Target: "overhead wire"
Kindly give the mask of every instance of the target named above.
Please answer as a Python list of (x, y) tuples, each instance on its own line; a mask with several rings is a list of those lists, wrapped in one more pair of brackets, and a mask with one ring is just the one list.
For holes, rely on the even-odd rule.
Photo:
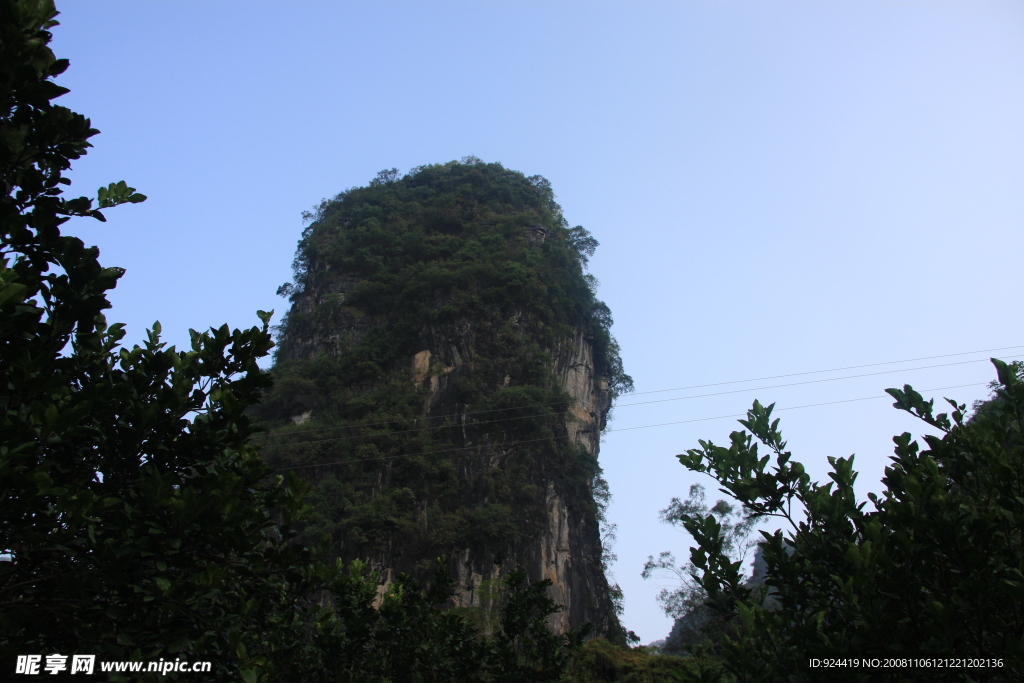
[[(418, 456), (425, 456), (478, 449), (479, 445), (431, 451), (419, 453), (408, 453), (326, 463), (280, 467), (275, 471), (281, 471), (354, 464)], [(722, 419), (743, 417), (743, 415), (733, 414), (691, 419), (680, 421), (632, 427), (607, 429), (604, 433), (626, 431)], [(787, 407), (775, 408), (778, 412), (869, 400), (875, 400), (888, 397), (888, 395), (877, 395), (872, 396)], [(569, 435), (559, 436), (502, 443), (501, 448), (532, 443), (566, 440)], [(985, 386), (989, 383), (972, 383), (966, 384), (920, 390), (924, 392), (929, 392), (968, 387)], [(318, 441), (304, 442), (300, 445), (338, 441), (340, 439), (327, 439)]]
[(898, 373), (919, 370), (968, 364), (985, 361), (989, 359), (977, 359), (975, 360), (915, 367), (881, 371), (841, 377), (819, 379), (768, 386), (733, 390), (692, 396), (680, 397), (622, 404), (617, 404), (615, 408), (623, 408), (633, 406), (676, 401), (694, 398), (699, 398), (751, 391), (755, 391), (819, 383), (864, 377)]
[(740, 383), (755, 381), (761, 381), (813, 374), (818, 374), (894, 364), (914, 362), (981, 353), (987, 353), (1024, 348), (1024, 346), (1010, 346), (997, 348), (924, 357), (851, 366), (822, 370), (807, 371), (787, 374), (740, 380), (736, 380), (699, 385), (693, 385), (671, 389), (652, 390), (643, 392), (634, 392), (629, 395), (633, 396), (654, 393), (660, 393)]
[[(1023, 345), (948, 354), (895, 361), (890, 361), (822, 370), (807, 371), (757, 378), (735, 380), (640, 392), (631, 392), (628, 396), (635, 396), (656, 393), (660, 393), (733, 384), (823, 373), (927, 360), (1023, 348)], [(378, 426), (433, 419), (442, 419), (449, 416), (442, 415), (438, 416), (429, 416), (325, 428), (314, 430), (303, 430), (308, 433), (365, 427)], [(518, 406), (518, 409), (546, 407), (565, 404), (569, 401), (559, 401), (549, 403)], [(462, 414), (465, 416), (478, 415), (507, 410), (506, 407)], [(924, 368), (902, 368), (890, 372), (911, 371)], [(615, 407), (625, 407), (629, 405), (640, 405), (640, 402), (630, 404), (621, 404)], [(990, 359), (985, 358), (965, 362), (982, 362)], [(828, 378), (820, 381), (830, 381), (847, 378)], [(868, 376), (874, 373), (867, 373), (863, 375), (856, 375), (850, 377)], [(924, 366), (927, 368), (940, 366)], [(756, 388), (748, 390), (760, 390)]]
[[(987, 361), (989, 359), (974, 359), (974, 360), (890, 370), (839, 377), (820, 379), (766, 386), (739, 389), (688, 396), (621, 404), (616, 404), (616, 408), (695, 399), (812, 384), (928, 369), (961, 365)], [(297, 436), (364, 427), (381, 426), (411, 422), (428, 419), (443, 419), (451, 416), (443, 415), (356, 425), (348, 425), (280, 434), (270, 434), (268, 438)], [(454, 428), (465, 425), (442, 424), (442, 425), (418, 427), (380, 434), (354, 435), (340, 438), (356, 439), (385, 436), (415, 432)], [(531, 409), (567, 404), (566, 400), (558, 402), (478, 411), (461, 414), (462, 418), (501, 411)], [(472, 422), (473, 426), (493, 423), (545, 417), (552, 414), (539, 413), (531, 415), (519, 416)], [(776, 376), (780, 377), (804, 375), (828, 371), (812, 371), (808, 372)], [(264, 447), (271, 448), (285, 447), (294, 444), (276, 444), (266, 443)], [(697, 386), (719, 386), (737, 383), (741, 380)], [(326, 440), (297, 442), (293, 445), (320, 443)], [(863, 367), (877, 366), (906, 361), (892, 361), (892, 362), (872, 364)], [(646, 394), (680, 390), (676, 389), (642, 392)], [(966, 354), (948, 354), (942, 357), (947, 357)]]
[[(736, 414), (729, 415), (701, 418), (633, 427), (613, 428), (606, 429), (604, 433), (625, 431), (681, 424), (740, 416)], [(886, 396), (877, 395), (873, 396), (816, 403), (798, 406), (775, 408), (773, 412), (823, 406), (885, 398)], [(942, 391), (944, 390), (988, 385), (985, 383), (971, 383), (960, 385), (919, 390), (923, 392)]]
[[(474, 421), (468, 424), (457, 423), (390, 431), (372, 434), (347, 435), (326, 440), (303, 442), (298, 444), (311, 443), (316, 443), (346, 439), (375, 438), (415, 432), (457, 428), (469, 426), (475, 427), (479, 425), (510, 421), (548, 417), (559, 417), (562, 413), (537, 413), (537, 414), (480, 421)], [(300, 436), (314, 432), (333, 431), (348, 428), (348, 426), (286, 433), (279, 436)], [(265, 444), (264, 447), (271, 448), (290, 445), (291, 444)], [(521, 408), (504, 408), (496, 410), (516, 410)], [(539, 406), (525, 406), (523, 408), (537, 407)], [(465, 413), (466, 416), (478, 413)], [(392, 423), (376, 423), (380, 424), (394, 424)]]

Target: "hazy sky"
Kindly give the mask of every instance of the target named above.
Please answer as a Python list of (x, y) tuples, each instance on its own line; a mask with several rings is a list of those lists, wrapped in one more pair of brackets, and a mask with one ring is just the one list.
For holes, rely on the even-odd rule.
[[(170, 343), (185, 344), (189, 327), (256, 325), (255, 310), (287, 307), (275, 289), (287, 280), (304, 210), (346, 188), (366, 184), (380, 169), (443, 162), (471, 155), (550, 180), (570, 225), (583, 224), (602, 244), (590, 265), (614, 314), (625, 365), (640, 392), (1024, 345), (1021, 310), (1024, 194), (1024, 4), (1018, 2), (869, 1), (459, 2), (64, 2), (53, 50), (72, 64), (60, 82), (73, 90), (61, 102), (93, 119), (95, 150), (74, 166), (72, 191), (93, 195), (98, 185), (124, 179), (151, 199), (108, 212), (109, 223), (77, 220), (67, 230), (100, 247), (103, 265), (126, 267), (108, 317), (128, 324), (132, 343), (157, 319)], [(783, 408), (865, 397), (908, 382), (921, 389), (971, 385), (942, 392), (968, 402), (984, 396), (993, 373), (987, 362), (910, 369), (988, 357), (978, 354), (622, 399), (601, 452), (619, 535), (614, 572), (626, 595), (625, 624), (647, 642), (666, 636), (671, 625), (654, 600), (667, 581), (639, 578), (646, 557), (666, 549), (686, 558), (689, 538), (658, 522), (658, 511), (695, 482), (712, 483), (684, 470), (673, 457), (704, 438), (724, 442), (736, 423), (725, 419), (633, 430), (629, 427), (743, 413), (755, 397)], [(827, 457), (857, 453), (860, 492), (878, 491), (894, 433), (921, 429), (883, 398), (778, 413), (793, 452), (816, 478), (826, 478)], [(624, 404), (738, 389), (742, 392), (632, 407)], [(887, 374), (785, 387), (774, 385), (893, 370)], [(1020, 347), (996, 355), (1020, 358)]]

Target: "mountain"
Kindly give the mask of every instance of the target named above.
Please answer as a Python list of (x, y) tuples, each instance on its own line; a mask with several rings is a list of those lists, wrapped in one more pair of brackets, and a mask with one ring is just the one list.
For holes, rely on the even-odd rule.
[(550, 597), (565, 607), (550, 624), (559, 630), (594, 623), (597, 635), (624, 640), (615, 605), (622, 595), (605, 577), (601, 524), (609, 495), (598, 462), (600, 436), (616, 396), (632, 388), (611, 335), (611, 312), (595, 296), (596, 281), (585, 268), (598, 243), (583, 227), (568, 227), (547, 180), (468, 157), (461, 161), (419, 167), (400, 177), (396, 170), (382, 172), (367, 186), (347, 190), (308, 213), (294, 263), (294, 279), (279, 290), (292, 304), (277, 331), (275, 385), (255, 414), (269, 430), (262, 454), (273, 467), (295, 471), (310, 480), (313, 511), (303, 532), (312, 540), (330, 533), (330, 552), (347, 561), (360, 559), (379, 572), (384, 585), (400, 572), (429, 579), (437, 558), (445, 558), (457, 586), (449, 604), (491, 631), (507, 573), (520, 567), (534, 580), (551, 579)]

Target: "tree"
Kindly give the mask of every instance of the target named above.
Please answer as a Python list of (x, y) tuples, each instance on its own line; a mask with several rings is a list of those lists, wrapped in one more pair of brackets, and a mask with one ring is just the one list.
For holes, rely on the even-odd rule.
[[(104, 220), (101, 210), (146, 199), (123, 181), (101, 188), (96, 199), (62, 197), (71, 162), (85, 154), (94, 131), (87, 119), (51, 101), (68, 91), (50, 81), (69, 66), (48, 48), (57, 13), (51, 0), (0, 0), (0, 169), (6, 190), (0, 205), (0, 549), (9, 561), (0, 563), (0, 652), (7, 657), (29, 653), (96, 654), (99, 660), (210, 660), (214, 679), (247, 681), (465, 681), (555, 680), (583, 632), (556, 636), (543, 629), (544, 618), (557, 609), (544, 595), (545, 584), (511, 585), (502, 633), (483, 640), (465, 621), (435, 609), (448, 584), (442, 579), (425, 589), (403, 576), (388, 587), (377, 610), (378, 579), (360, 566), (322, 563), (319, 549), (296, 544), (293, 524), (308, 510), (301, 500), (308, 486), (296, 477), (276, 477), (249, 442), (254, 429), (245, 413), (271, 383), (256, 363), (272, 346), (268, 329), (271, 313), (258, 312), (263, 325), (242, 331), (223, 327), (191, 335), (191, 349), (180, 351), (161, 342), (158, 322), (142, 347), (122, 348), (123, 326), (106, 322), (107, 294), (124, 271), (99, 265), (98, 250), (60, 231), (73, 216)], [(143, 674), (130, 680), (176, 680), (189, 674)]]
[(582, 629), (559, 636), (550, 632), (544, 621), (559, 608), (545, 595), (549, 581), (526, 584), (524, 572), (512, 572), (507, 579), (508, 598), (502, 610), (500, 632), (492, 638), (482, 638), (471, 622), (452, 612), (440, 612), (436, 607), (448, 598), (447, 568), (442, 561), (434, 583), (425, 590), (405, 574), (385, 589), (378, 608), (372, 607), (378, 590), (377, 576), (362, 577), (360, 563), (353, 563), (352, 570), (331, 587), (332, 603), (331, 615), (317, 626), (310, 647), (313, 662), (296, 671), (291, 661), (282, 661), (269, 680), (278, 680), (286, 671), (290, 678), (308, 683), (335, 681), (375, 683), (379, 681), (502, 683), (559, 681), (572, 653), (580, 646), (589, 629)]
[[(716, 645), (724, 666), (740, 680), (985, 680), (1019, 680), (1024, 672), (1024, 447), (1024, 385), (1013, 368), (994, 358), (1000, 386), (976, 419), (967, 419), (966, 406), (947, 399), (953, 410), (936, 415), (933, 404), (909, 387), (888, 390), (897, 408), (909, 412), (942, 434), (924, 436), (925, 449), (907, 433), (894, 437), (895, 453), (882, 481), (886, 488), (881, 496), (869, 494), (874, 511), (855, 498), (853, 458), (828, 458), (833, 468), (829, 484), (812, 483), (800, 463), (792, 461), (770, 407), (755, 402), (742, 424), (748, 431), (732, 432), (728, 448), (704, 442), (678, 458), (690, 470), (712, 474), (749, 514), (777, 517), (790, 526), (788, 532), (763, 533), (761, 545), (773, 604), (766, 604), (764, 592), (748, 588), (722, 545), (721, 527), (713, 516), (689, 515), (684, 523), (699, 545), (690, 552), (711, 606), (736, 617), (737, 626)], [(812, 658), (856, 661), (859, 667), (823, 670), (808, 667)], [(864, 667), (888, 659), (898, 660), (903, 668)], [(756, 440), (771, 452), (759, 456)]]
[[(657, 598), (666, 614), (676, 620), (663, 648), (666, 653), (683, 655), (708, 639), (718, 639), (731, 622), (729, 615), (712, 609), (706, 604), (708, 596), (697, 580), (697, 569), (692, 561), (680, 566), (673, 553), (665, 551), (656, 559), (650, 555), (641, 574), (646, 580), (659, 572), (673, 577), (679, 582), (675, 589), (663, 588)], [(661, 522), (685, 528), (685, 520), (694, 517), (714, 517), (721, 528), (722, 550), (733, 561), (743, 562), (751, 549), (756, 546), (756, 542), (748, 540), (758, 520), (755, 516), (747, 515), (725, 500), (718, 500), (710, 509), (705, 501), (705, 490), (701, 484), (692, 484), (686, 501), (674, 497), (668, 506), (660, 512)]]
[(269, 313), (260, 313), (262, 328), (230, 332), (226, 326), (201, 334), (193, 331), (190, 351), (164, 348), (157, 323), (144, 347), (119, 348), (123, 327), (105, 323), (106, 295), (124, 271), (99, 265), (98, 250), (60, 232), (70, 217), (104, 218), (100, 210), (146, 199), (122, 181), (100, 189), (97, 200), (63, 198), (61, 186), (71, 182), (62, 174), (85, 153), (94, 130), (87, 119), (51, 101), (68, 91), (50, 81), (69, 66), (48, 48), (56, 10), (49, 0), (0, 1), (2, 44), (0, 168), (7, 189), (0, 206), (3, 235), (0, 245), (0, 406), (1, 547), (12, 559), (0, 565), (0, 645), (6, 654), (33, 652), (91, 652), (110, 659), (207, 657), (228, 672), (244, 661), (252, 626), (268, 615), (302, 572), (301, 550), (288, 544), (288, 525), (299, 509), (300, 486), (263, 483), (269, 472), (247, 441), (253, 430), (242, 412), (269, 383), (255, 362), (270, 350)]

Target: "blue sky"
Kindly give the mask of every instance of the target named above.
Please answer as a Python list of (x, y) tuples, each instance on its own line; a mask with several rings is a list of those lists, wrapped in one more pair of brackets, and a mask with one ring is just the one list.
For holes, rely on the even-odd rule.
[[(72, 190), (91, 195), (99, 185), (124, 179), (151, 199), (109, 212), (106, 224), (78, 220), (68, 230), (100, 248), (104, 265), (126, 267), (109, 318), (128, 324), (133, 343), (158, 319), (170, 343), (185, 344), (189, 327), (251, 326), (257, 309), (286, 308), (275, 289), (287, 280), (304, 210), (346, 188), (366, 184), (380, 169), (443, 162), (469, 155), (549, 178), (570, 224), (586, 226), (602, 244), (590, 265), (616, 320), (614, 331), (639, 392), (1023, 345), (1020, 262), (1024, 243), (1024, 5), (1018, 2), (911, 0), (612, 2), (211, 2), (140, 3), (63, 1), (53, 49), (72, 63), (60, 82), (73, 90), (61, 102), (93, 119), (95, 149), (74, 166)], [(980, 354), (721, 387), (740, 390), (895, 369), (889, 374), (618, 408), (600, 455), (614, 498), (610, 515), (619, 528), (615, 576), (626, 593), (625, 623), (647, 643), (669, 632), (654, 596), (669, 581), (640, 579), (645, 557), (668, 549), (685, 558), (689, 538), (658, 523), (658, 510), (702, 479), (685, 471), (673, 456), (707, 438), (723, 442), (736, 423), (723, 419), (636, 430), (624, 428), (742, 413), (755, 397), (783, 408), (881, 395), (886, 386), (964, 387), (940, 393), (968, 402), (984, 396), (993, 372), (985, 362), (911, 369), (988, 357)], [(894, 434), (921, 428), (880, 398), (778, 413), (794, 454), (818, 479), (827, 476), (827, 457), (856, 453), (860, 492), (878, 491)], [(710, 392), (703, 390), (622, 399), (621, 404)], [(1021, 347), (995, 355), (1020, 358)]]

